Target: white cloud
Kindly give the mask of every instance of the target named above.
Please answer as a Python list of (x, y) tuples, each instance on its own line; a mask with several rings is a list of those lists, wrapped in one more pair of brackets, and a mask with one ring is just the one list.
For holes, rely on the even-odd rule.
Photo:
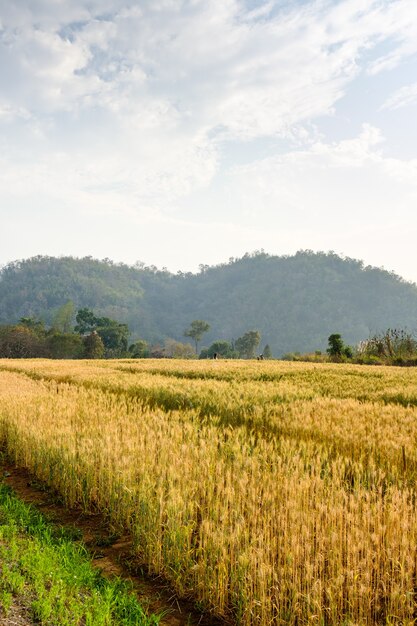
[[(294, 123), (328, 113), (343, 94), (347, 84), (358, 72), (361, 53), (385, 38), (397, 38), (398, 44), (393, 52), (396, 60), (414, 49), (413, 15), (417, 17), (415, 0), (372, 0), (365, 9), (362, 0), (345, 0), (338, 2), (312, 2), (303, 7), (287, 8), (265, 20), (258, 17), (270, 14), (274, 3), (268, 2), (247, 13), (239, 0), (198, 0), (179, 2), (144, 2), (139, 6), (131, 2), (93, 2), (79, 1), (19, 3), (19, 11), (11, 0), (5, 4), (2, 39), (2, 66), (10, 66), (6, 76), (13, 77), (5, 91), (16, 105), (32, 108), (40, 113), (80, 107), (106, 106), (122, 115), (131, 111), (135, 103), (138, 114), (147, 103), (164, 102), (168, 117), (175, 108), (182, 123), (198, 125), (202, 128), (222, 127), (235, 137), (255, 137), (280, 132)], [(376, 71), (388, 62), (385, 57), (374, 61), (371, 70)]]
[[(417, 159), (405, 161), (386, 157), (382, 150), (384, 140), (378, 129), (365, 125), (357, 138), (333, 143), (316, 143), (307, 150), (296, 151), (266, 159), (250, 165), (236, 167), (231, 171), (228, 187), (229, 195), (241, 217), (240, 224), (257, 229), (268, 223), (272, 240), (281, 251), (292, 252), (299, 248), (332, 249), (361, 258), (370, 259), (374, 264), (385, 265), (411, 278), (410, 257), (415, 249), (414, 241), (416, 234), (415, 208), (417, 199)], [(268, 239), (263, 237), (264, 247), (268, 246)]]
[(417, 82), (412, 84), (405, 86), (393, 93), (385, 102), (382, 106), (381, 110), (387, 109), (394, 110), (402, 108), (407, 106), (411, 106), (417, 104)]
[(386, 0), (381, 4), (385, 5), (381, 13), (381, 19), (376, 23), (376, 27), (379, 31), (379, 40), (391, 41), (391, 50), (375, 59), (368, 69), (371, 74), (376, 74), (383, 71), (392, 70), (396, 68), (405, 60), (416, 55), (417, 51), (417, 4), (412, 0)]
[[(64, 0), (2, 0), (0, 11), (0, 155), (0, 202), (3, 207), (16, 206), (46, 216), (59, 208), (97, 215), (121, 214), (142, 219), (173, 220), (184, 208), (186, 197), (195, 197), (195, 224), (202, 220), (202, 216), (224, 214), (224, 223), (252, 215), (262, 203), (273, 226), (261, 235), (272, 239), (281, 222), (274, 218), (278, 206), (290, 215), (286, 229), (289, 241), (297, 216), (313, 231), (317, 231), (309, 206), (337, 206), (336, 216), (349, 215), (368, 211), (365, 201), (387, 203), (396, 193), (405, 208), (414, 189), (415, 163), (384, 157), (382, 133), (369, 124), (357, 138), (335, 143), (304, 130), (320, 117), (332, 115), (356, 78), (389, 70), (417, 52), (417, 5), (415, 0), (316, 0), (305, 3), (271, 1), (254, 3), (238, 0)], [(239, 146), (280, 136), (302, 149), (257, 162), (255, 156), (248, 168), (235, 168), (221, 195), (216, 195), (216, 174), (222, 176), (220, 169), (225, 141)], [(385, 107), (397, 108), (415, 99), (415, 85), (390, 97)], [(216, 198), (216, 207), (207, 206), (207, 198)], [(240, 236), (246, 242), (252, 223)]]
[(320, 230), (332, 212), (351, 219), (353, 215), (366, 219), (366, 215), (372, 213), (391, 217), (396, 206), (395, 218), (399, 218), (398, 207), (399, 203), (409, 217), (415, 214), (411, 198), (417, 194), (417, 160), (403, 160), (386, 157), (383, 152), (384, 138), (380, 130), (368, 124), (364, 124), (360, 133), (356, 138), (333, 143), (316, 142), (306, 150), (299, 150), (261, 160), (249, 165), (234, 167), (230, 173), (231, 196), (236, 198), (236, 203), (245, 208), (258, 207), (259, 213), (271, 211), (284, 223), (293, 219), (295, 214), (309, 221), (312, 214), (323, 217), (315, 223)]

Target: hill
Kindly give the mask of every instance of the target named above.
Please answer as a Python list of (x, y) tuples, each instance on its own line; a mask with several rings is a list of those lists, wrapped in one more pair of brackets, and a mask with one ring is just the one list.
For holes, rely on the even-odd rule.
[(184, 342), (184, 330), (194, 318), (207, 320), (212, 328), (203, 339), (206, 345), (217, 339), (235, 339), (251, 328), (262, 333), (262, 346), (269, 342), (275, 357), (287, 351), (308, 351), (326, 348), (328, 334), (339, 331), (348, 343), (354, 344), (374, 332), (391, 327), (406, 327), (412, 330), (417, 326), (417, 286), (385, 270), (364, 266), (361, 261), (340, 257), (333, 253), (317, 253), (302, 251), (292, 256), (275, 256), (256, 252), (214, 267), (202, 266), (198, 274), (174, 274), (151, 267), (116, 264), (108, 260), (41, 257), (11, 263), (0, 270), (0, 323), (13, 323), (23, 316), (39, 317), (49, 324), (60, 306), (71, 299), (78, 308), (89, 307), (97, 313), (128, 323), (134, 338), (140, 337), (154, 343), (171, 337)]

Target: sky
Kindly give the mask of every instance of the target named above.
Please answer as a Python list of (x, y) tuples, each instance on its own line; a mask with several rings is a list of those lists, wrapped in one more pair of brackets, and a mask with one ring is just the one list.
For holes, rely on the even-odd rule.
[(292, 254), (301, 249), (335, 252), (396, 273), (417, 283), (417, 0), (0, 0), (0, 264), (37, 255), (92, 256), (132, 264), (138, 261), (175, 271), (197, 271), (200, 264), (215, 264), (261, 249), (271, 254)]

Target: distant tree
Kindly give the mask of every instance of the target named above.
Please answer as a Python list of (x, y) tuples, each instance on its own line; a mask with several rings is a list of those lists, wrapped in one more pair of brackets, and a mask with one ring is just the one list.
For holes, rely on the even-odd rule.
[(338, 361), (344, 358), (352, 358), (353, 354), (352, 348), (344, 344), (343, 340), (340, 334), (336, 333), (330, 335), (328, 339), (328, 347), (327, 352), (332, 360)]
[(75, 331), (81, 335), (90, 334), (94, 331), (100, 336), (105, 348), (106, 357), (117, 358), (127, 355), (128, 339), (130, 332), (127, 325), (106, 317), (98, 317), (89, 308), (84, 308), (77, 311)]
[(347, 359), (349, 359), (353, 358), (353, 350), (351, 346), (345, 344), (343, 354)]
[(234, 351), (232, 345), (230, 342), (223, 340), (218, 340), (210, 345), (210, 347), (205, 349), (200, 352), (199, 358), (202, 359), (212, 358), (216, 355), (223, 358), (236, 358), (237, 354), (235, 350)]
[(202, 320), (194, 320), (188, 329), (184, 331), (184, 336), (189, 337), (193, 339), (195, 344), (195, 351), (198, 355), (198, 344), (204, 334), (210, 329), (210, 325), (206, 321)]
[(26, 328), (30, 330), (39, 337), (44, 337), (46, 333), (45, 325), (43, 321), (35, 318), (29, 317), (22, 317), (19, 321), (19, 325)]
[(97, 328), (97, 332), (102, 340), (106, 350), (107, 356), (118, 357), (124, 356), (127, 350), (129, 333), (128, 326), (108, 318), (99, 318), (100, 325)]
[(148, 343), (144, 340), (138, 340), (129, 346), (129, 356), (132, 358), (147, 358), (149, 355), (149, 348)]
[(169, 358), (186, 359), (194, 358), (195, 356), (194, 350), (191, 344), (187, 343), (178, 342), (173, 339), (166, 339), (164, 347), (165, 356)]
[(154, 345), (152, 345), (149, 350), (149, 357), (151, 358), (158, 359), (165, 358), (166, 356), (164, 347), (158, 344)]
[(83, 338), (84, 350), (84, 357), (88, 359), (100, 359), (104, 357), (105, 349), (103, 342), (101, 338), (96, 331), (92, 331), (91, 333)]
[(0, 329), (0, 358), (32, 358), (45, 356), (45, 346), (43, 338), (39, 337), (34, 330), (25, 325), (20, 324), (15, 326), (5, 326)]
[(76, 317), (76, 321), (77, 323), (74, 330), (79, 334), (84, 335), (91, 332), (97, 328), (97, 323), (98, 319), (91, 310), (86, 307), (78, 310)]
[(263, 351), (263, 355), (264, 359), (271, 359), (272, 357), (272, 352), (270, 347), (269, 344), (266, 344)]
[(240, 357), (250, 359), (255, 357), (255, 352), (260, 342), (261, 337), (259, 331), (254, 330), (246, 332), (242, 337), (237, 339), (235, 343), (235, 347), (238, 352)]
[(53, 332), (46, 337), (46, 347), (48, 356), (58, 359), (75, 359), (82, 358), (84, 351), (83, 341), (80, 335), (73, 333), (65, 333)]
[(330, 357), (341, 357), (343, 352), (344, 347), (344, 343), (340, 334), (335, 333), (328, 336), (328, 347), (327, 352)]
[(73, 327), (73, 321), (75, 309), (74, 303), (72, 301), (68, 301), (68, 302), (60, 307), (56, 313), (53, 319), (52, 326), (53, 329), (61, 333), (69, 334)]

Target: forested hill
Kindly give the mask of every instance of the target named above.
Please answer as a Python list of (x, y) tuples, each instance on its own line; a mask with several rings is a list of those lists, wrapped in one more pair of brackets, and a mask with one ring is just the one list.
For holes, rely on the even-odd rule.
[(140, 337), (152, 343), (161, 342), (168, 336), (184, 342), (184, 331), (194, 319), (204, 319), (212, 326), (202, 342), (207, 345), (217, 339), (235, 339), (250, 329), (260, 330), (262, 336), (261, 347), (268, 342), (275, 357), (289, 351), (307, 351), (326, 348), (328, 334), (341, 333), (346, 342), (354, 344), (375, 332), (391, 327), (405, 327), (413, 331), (417, 326), (417, 287), (384, 270), (364, 266), (360, 261), (341, 258), (335, 254), (300, 252), (293, 256), (278, 257), (262, 253), (250, 255), (213, 267), (204, 266), (198, 274), (174, 274), (143, 266), (132, 267), (105, 260), (41, 257), (15, 262), (3, 268), (0, 273), (0, 323), (13, 323), (23, 316), (38, 317), (49, 323), (60, 306), (72, 299), (77, 308), (88, 307), (98, 314), (107, 316), (129, 324), (133, 339)]

